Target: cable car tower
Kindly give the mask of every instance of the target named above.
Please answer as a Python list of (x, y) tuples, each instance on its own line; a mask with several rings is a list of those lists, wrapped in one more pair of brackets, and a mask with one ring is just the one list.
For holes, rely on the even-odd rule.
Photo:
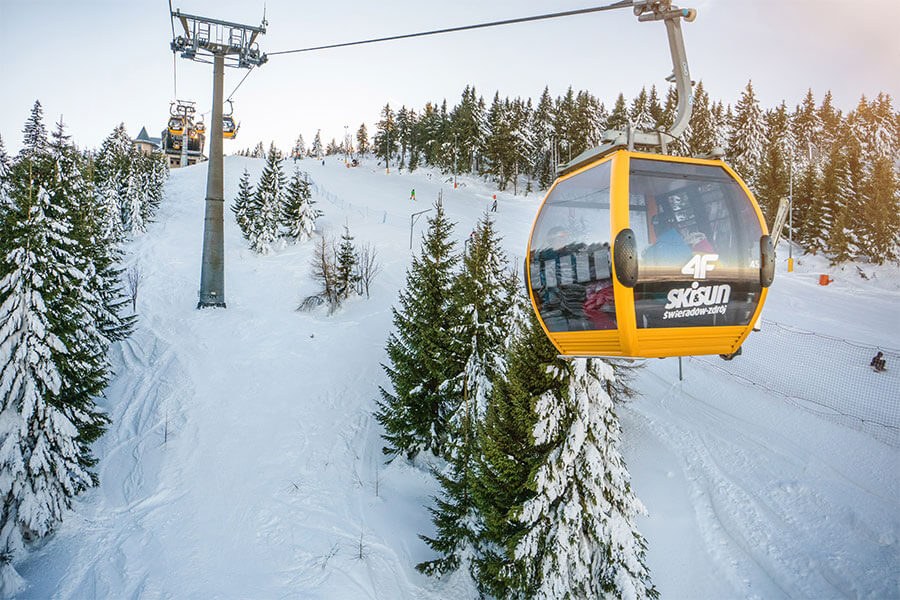
[(171, 18), (179, 23), (183, 32), (171, 41), (172, 52), (180, 52), (182, 57), (195, 61), (213, 64), (213, 96), (211, 121), (209, 127), (210, 150), (207, 185), (200, 288), (198, 307), (225, 307), (223, 215), (224, 209), (223, 175), (223, 101), (224, 67), (252, 69), (265, 63), (268, 56), (260, 53), (256, 38), (265, 33), (267, 24), (264, 17), (261, 25), (257, 27), (186, 14), (176, 10), (171, 13)]

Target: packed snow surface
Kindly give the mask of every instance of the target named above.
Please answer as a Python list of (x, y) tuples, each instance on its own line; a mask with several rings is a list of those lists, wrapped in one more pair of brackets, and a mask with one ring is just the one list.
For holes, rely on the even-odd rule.
[[(482, 181), (462, 177), (460, 188), (433, 170), (388, 173), (372, 163), (347, 169), (339, 159), (296, 162), (314, 181), (314, 196), (324, 213), (319, 231), (336, 238), (347, 224), (357, 244), (374, 243), (382, 269), (369, 299), (353, 298), (336, 314), (296, 312), (299, 301), (317, 290), (310, 276), (311, 241), (259, 257), (247, 248), (229, 211), (225, 223), (227, 309), (196, 310), (207, 165), (172, 171), (158, 220), (128, 246), (127, 264), (143, 275), (137, 303), (139, 323), (133, 337), (113, 348), (114, 378), (103, 403), (113, 423), (95, 448), (100, 485), (81, 496), (57, 533), (17, 567), (28, 583), (20, 598), (326, 598), (330, 599), (477, 598), (465, 576), (434, 580), (415, 572), (414, 564), (434, 557), (417, 535), (434, 533), (427, 507), (439, 489), (426, 467), (399, 460), (385, 465), (379, 427), (372, 415), (383, 376), (384, 345), (392, 325), (391, 312), (410, 260), (410, 227), (416, 250), (428, 213), (415, 218), (441, 194), (460, 246), (498, 193), (497, 225), (512, 263), (521, 266), (528, 234), (540, 197), (498, 192)], [(721, 371), (719, 358), (685, 359), (680, 382), (677, 359), (647, 361), (635, 381), (641, 397), (619, 408), (626, 456), (635, 492), (650, 511), (638, 524), (647, 541), (650, 573), (663, 598), (900, 597), (900, 439), (895, 428), (878, 437)], [(900, 278), (896, 266), (870, 269), (866, 280), (854, 269), (829, 269), (823, 258), (803, 257), (793, 273), (787, 274), (781, 246), (778, 274), (763, 316), (767, 320), (875, 347), (900, 347)], [(792, 343), (763, 345), (767, 330), (752, 335), (740, 360), (768, 380), (812, 390), (815, 381), (852, 381), (844, 394), (858, 406), (900, 402), (899, 363), (884, 374), (838, 359), (824, 367), (798, 363)], [(264, 161), (226, 157), (226, 204), (234, 198), (243, 168), (257, 180)], [(820, 272), (836, 278), (829, 287), (817, 285)], [(824, 353), (835, 341), (813, 337)]]

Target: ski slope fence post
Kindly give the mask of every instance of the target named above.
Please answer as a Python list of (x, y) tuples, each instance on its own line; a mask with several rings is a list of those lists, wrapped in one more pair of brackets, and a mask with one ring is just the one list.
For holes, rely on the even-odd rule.
[[(893, 447), (900, 447), (900, 350), (830, 336), (800, 329), (763, 319), (763, 329), (749, 337), (743, 346), (743, 354), (728, 362), (712, 357), (691, 357), (690, 361), (703, 369), (724, 373), (742, 384), (762, 389), (779, 398), (831, 422), (863, 432)], [(884, 372), (876, 372), (870, 365), (871, 358), (880, 350), (883, 354), (888, 367)], [(792, 356), (789, 362), (771, 360), (772, 356)]]

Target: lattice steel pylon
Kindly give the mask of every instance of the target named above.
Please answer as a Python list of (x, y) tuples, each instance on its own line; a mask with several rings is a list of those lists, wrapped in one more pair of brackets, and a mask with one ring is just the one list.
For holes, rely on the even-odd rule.
[(214, 65), (212, 115), (209, 130), (210, 148), (206, 198), (200, 287), (198, 307), (225, 307), (224, 276), (224, 243), (223, 226), (224, 204), (223, 177), (223, 101), (224, 67), (250, 68), (264, 64), (268, 57), (260, 52), (256, 40), (259, 35), (265, 33), (267, 24), (264, 17), (260, 27), (250, 26), (182, 13), (177, 9), (171, 13), (171, 18), (180, 23), (183, 33), (172, 40), (171, 46), (172, 52), (180, 52), (182, 57), (199, 62), (210, 63)]

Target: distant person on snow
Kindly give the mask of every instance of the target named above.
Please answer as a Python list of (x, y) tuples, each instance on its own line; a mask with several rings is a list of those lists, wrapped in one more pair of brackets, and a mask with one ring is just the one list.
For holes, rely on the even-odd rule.
[(415, 191), (414, 187), (411, 191), (410, 198), (411, 201), (415, 201)]
[(875, 369), (875, 370), (880, 372), (886, 370), (886, 362), (883, 356), (883, 352), (879, 351), (872, 359), (869, 365)]

